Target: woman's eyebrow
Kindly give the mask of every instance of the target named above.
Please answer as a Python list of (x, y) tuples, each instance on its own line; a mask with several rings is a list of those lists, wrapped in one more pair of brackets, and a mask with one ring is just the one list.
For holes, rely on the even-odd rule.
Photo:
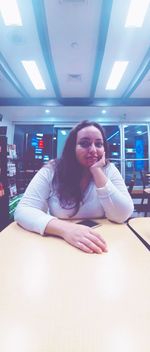
[[(87, 137), (82, 137), (78, 140), (80, 141), (85, 140), (91, 140), (93, 138)], [(103, 139), (101, 138), (97, 138), (94, 140), (99, 141), (103, 141)]]
[(90, 140), (90, 138), (88, 137), (82, 137), (79, 139), (80, 141), (85, 140)]

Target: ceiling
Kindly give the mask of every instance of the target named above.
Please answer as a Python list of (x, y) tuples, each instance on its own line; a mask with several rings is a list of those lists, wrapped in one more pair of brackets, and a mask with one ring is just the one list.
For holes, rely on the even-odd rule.
[[(124, 28), (130, 1), (113, 0), (17, 0), (23, 24), (21, 27), (5, 25), (0, 14), (0, 114), (8, 120), (18, 123), (44, 123), (51, 122), (57, 125), (62, 123), (67, 124), (85, 119), (106, 122), (122, 121), (131, 122), (150, 122), (150, 5), (141, 28)], [(35, 60), (39, 68), (46, 86), (46, 90), (36, 90), (29, 79), (20, 60)], [(113, 64), (115, 60), (129, 60), (129, 64), (119, 85), (116, 90), (106, 90), (106, 86)], [(106, 112), (102, 113), (105, 108)]]

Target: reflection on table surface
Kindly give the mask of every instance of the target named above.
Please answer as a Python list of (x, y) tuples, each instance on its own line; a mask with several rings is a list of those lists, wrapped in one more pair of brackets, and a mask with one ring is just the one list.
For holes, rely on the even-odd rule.
[(137, 217), (139, 218), (134, 218), (129, 220), (129, 222), (128, 222), (131, 228), (139, 235), (150, 245), (150, 217)]
[(87, 254), (71, 246), (63, 240), (51, 236), (44, 237), (24, 230), (15, 223), (8, 226), (0, 235), (0, 351), (5, 352), (110, 352), (149, 352), (150, 338), (149, 330), (150, 312), (150, 282), (148, 278), (150, 270), (149, 252), (133, 234), (126, 224), (120, 225), (112, 223), (107, 220), (101, 220), (101, 227), (94, 229), (106, 239), (110, 251), (101, 255), (93, 254)]

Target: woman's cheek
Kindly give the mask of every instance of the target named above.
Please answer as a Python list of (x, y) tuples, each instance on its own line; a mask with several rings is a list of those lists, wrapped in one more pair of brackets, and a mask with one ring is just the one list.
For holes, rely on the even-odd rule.
[(104, 148), (101, 148), (100, 152), (99, 150), (99, 160), (103, 157), (104, 153)]

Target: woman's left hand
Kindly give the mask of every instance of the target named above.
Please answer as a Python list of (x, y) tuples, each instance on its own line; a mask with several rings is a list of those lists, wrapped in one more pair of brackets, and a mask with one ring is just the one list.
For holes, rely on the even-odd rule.
[(93, 177), (95, 184), (98, 188), (104, 187), (107, 182), (108, 179), (107, 178), (103, 170), (103, 167), (106, 165), (105, 152), (104, 152), (100, 160), (99, 160), (90, 167), (90, 171)]
[(106, 164), (105, 152), (103, 152), (103, 154), (101, 158), (95, 163), (90, 167), (90, 171), (91, 170), (94, 168), (100, 168), (98, 167), (103, 168)]

